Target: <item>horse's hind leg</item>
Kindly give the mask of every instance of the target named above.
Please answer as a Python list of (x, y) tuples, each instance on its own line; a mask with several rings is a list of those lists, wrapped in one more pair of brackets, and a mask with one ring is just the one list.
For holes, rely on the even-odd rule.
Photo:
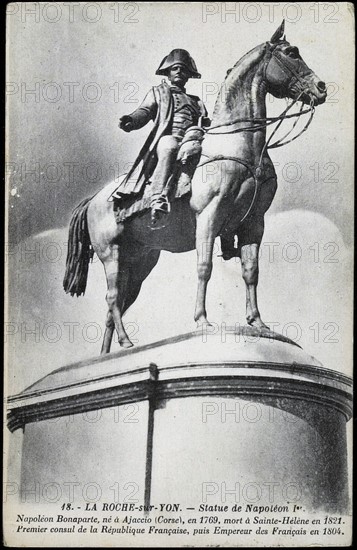
[[(131, 263), (127, 276), (125, 288), (122, 288), (121, 297), (119, 308), (121, 316), (126, 312), (135, 301), (140, 291), (143, 282), (155, 266), (159, 258), (160, 254), (160, 250), (151, 250), (145, 255), (144, 253), (140, 254), (140, 258), (137, 262)], [(115, 326), (112, 310), (109, 308), (107, 316), (105, 332), (101, 352), (102, 354), (109, 353)], [(127, 336), (128, 342), (124, 343), (124, 347), (131, 347), (132, 344)], [(123, 346), (123, 343), (119, 343)]]
[(246, 315), (247, 323), (259, 329), (270, 329), (262, 320), (258, 306), (257, 295), (257, 290), (259, 271), (258, 262), (259, 248), (259, 244), (249, 244), (242, 246), (241, 253), (242, 275), (246, 285)]
[(246, 315), (247, 323), (259, 329), (269, 329), (262, 320), (258, 306), (257, 293), (257, 289), (259, 274), (259, 249), (264, 230), (264, 217), (260, 218), (254, 217), (254, 223), (250, 222), (250, 228), (240, 233), (238, 238), (242, 270), (242, 275), (246, 285)]
[(109, 353), (114, 329), (114, 326), (117, 331), (119, 343), (122, 347), (129, 348), (133, 345), (125, 331), (123, 323), (121, 310), (125, 297), (129, 276), (129, 268), (121, 259), (119, 268), (119, 245), (110, 245), (104, 258), (102, 259), (106, 274), (108, 288), (106, 298), (108, 306), (108, 311), (105, 331), (101, 354)]

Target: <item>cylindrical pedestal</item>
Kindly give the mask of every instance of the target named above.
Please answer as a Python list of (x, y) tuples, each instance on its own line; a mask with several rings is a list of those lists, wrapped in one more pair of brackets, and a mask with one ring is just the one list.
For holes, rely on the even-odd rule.
[(226, 329), (225, 334), (196, 332), (77, 364), (57, 370), (20, 394), (9, 399), (9, 426), (11, 430), (24, 429), (21, 476), (22, 502), (54, 501), (73, 499), (103, 502), (133, 498), (149, 507), (150, 503), (177, 503), (186, 508), (227, 502), (252, 506), (282, 506), (293, 503), (315, 511), (346, 513), (348, 505), (346, 422), (351, 417), (351, 381), (348, 377), (326, 369), (294, 343), (278, 335), (249, 328), (239, 331)]

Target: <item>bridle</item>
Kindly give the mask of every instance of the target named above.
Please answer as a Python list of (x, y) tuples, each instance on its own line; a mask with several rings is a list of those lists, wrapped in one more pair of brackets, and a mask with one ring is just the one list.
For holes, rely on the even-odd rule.
[[(272, 148), (285, 145), (296, 139), (307, 129), (310, 124), (315, 111), (312, 98), (308, 108), (303, 109), (303, 103), (299, 113), (287, 114), (290, 109), (297, 103), (305, 92), (305, 82), (297, 72), (284, 62), (282, 58), (278, 54), (276, 50), (276, 45), (273, 46), (269, 43), (266, 44), (267, 49), (265, 57), (264, 78), (266, 81), (266, 73), (268, 65), (273, 56), (283, 69), (283, 71), (286, 75), (286, 71), (290, 72), (296, 80), (302, 84), (304, 88), (300, 93), (284, 111), (280, 115), (275, 117), (257, 118), (254, 119), (248, 118), (237, 119), (231, 122), (226, 123), (214, 126), (204, 131), (210, 135), (218, 135), (238, 133), (246, 131), (255, 131), (263, 129), (276, 122), (279, 122), (278, 126), (274, 129), (273, 136), (281, 124), (286, 119), (297, 118), (291, 130), (281, 139), (277, 141), (280, 145), (273, 144), (268, 147)], [(300, 116), (310, 113), (310, 117), (302, 130), (295, 137), (288, 141), (281, 143), (292, 131), (295, 127)], [(211, 131), (222, 127), (233, 126), (244, 122), (253, 123), (253, 126), (242, 127), (220, 132), (213, 132)], [(271, 136), (268, 141), (271, 141)]]
[[(302, 95), (306, 93), (305, 89), (306, 87), (305, 82), (297, 72), (287, 64), (278, 54), (276, 50), (277, 45), (267, 43), (266, 48), (264, 74), (265, 80), (268, 64), (273, 56), (282, 68), (284, 73), (287, 71), (292, 74), (295, 80), (300, 82), (303, 86), (302, 90), (299, 94), (286, 108), (279, 116), (275, 117), (258, 118), (252, 119), (248, 118), (242, 119), (237, 119), (231, 122), (214, 126), (204, 131), (209, 135), (224, 135), (244, 132), (249, 131), (253, 132), (259, 130), (267, 128), (271, 124), (277, 123), (277, 125), (263, 147), (258, 164), (255, 168), (245, 161), (237, 157), (230, 157), (222, 155), (218, 155), (214, 157), (209, 157), (202, 153), (208, 159), (199, 163), (198, 168), (211, 162), (225, 160), (229, 160), (237, 162), (241, 164), (247, 168), (254, 180), (255, 188), (253, 197), (250, 205), (247, 211), (241, 220), (240, 224), (248, 217), (252, 210), (255, 203), (258, 192), (258, 179), (262, 174), (261, 166), (264, 155), (268, 149), (278, 148), (292, 142), (307, 130), (312, 120), (315, 110), (312, 97), (309, 107), (304, 109), (303, 102), (298, 113), (288, 113), (293, 106), (299, 101)], [(284, 120), (296, 118), (293, 124), (292, 128), (281, 138), (271, 144), (272, 139), (282, 124)], [(302, 130), (298, 134), (286, 141), (284, 141), (292, 132), (296, 126), (301, 116), (310, 112), (310, 116)], [(246, 127), (234, 128), (230, 130), (216, 132), (212, 131), (220, 128), (240, 124), (245, 122), (254, 124)]]

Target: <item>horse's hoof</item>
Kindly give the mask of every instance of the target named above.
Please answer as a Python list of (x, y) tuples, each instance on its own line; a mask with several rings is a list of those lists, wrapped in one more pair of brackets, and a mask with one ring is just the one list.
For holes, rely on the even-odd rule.
[(129, 341), (126, 341), (120, 342), (120, 346), (125, 349), (129, 349), (129, 348), (133, 347), (133, 343), (132, 342), (128, 340)]
[(196, 326), (197, 330), (201, 329), (202, 330), (209, 328), (214, 328), (214, 325), (212, 324), (207, 320), (205, 321), (197, 321)]

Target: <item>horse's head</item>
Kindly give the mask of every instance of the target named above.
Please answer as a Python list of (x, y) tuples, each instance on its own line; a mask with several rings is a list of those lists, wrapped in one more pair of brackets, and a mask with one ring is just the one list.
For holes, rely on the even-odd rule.
[(277, 98), (288, 97), (294, 99), (298, 98), (306, 104), (318, 105), (324, 103), (327, 95), (325, 83), (319, 79), (315, 73), (310, 69), (301, 57), (298, 48), (286, 41), (284, 34), (284, 20), (267, 45), (269, 55), (265, 70), (265, 79), (267, 86), (267, 91)]

